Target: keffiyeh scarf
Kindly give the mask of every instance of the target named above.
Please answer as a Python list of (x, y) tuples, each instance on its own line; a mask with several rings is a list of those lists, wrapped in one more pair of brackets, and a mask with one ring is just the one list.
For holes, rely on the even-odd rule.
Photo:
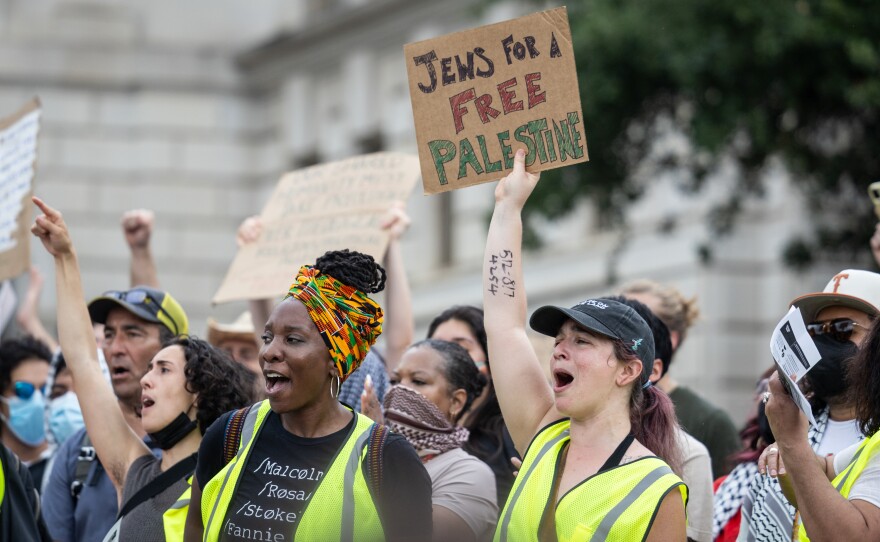
[(434, 404), (418, 391), (397, 384), (389, 389), (384, 398), (385, 423), (391, 430), (403, 436), (415, 449), (421, 458), (440, 454), (461, 447), (470, 434), (466, 428), (453, 425)]

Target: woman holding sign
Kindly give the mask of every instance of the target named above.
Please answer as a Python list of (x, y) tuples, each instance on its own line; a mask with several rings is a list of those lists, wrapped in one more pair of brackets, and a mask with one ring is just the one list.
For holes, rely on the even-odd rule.
[(414, 541), (431, 539), (431, 480), (413, 448), (403, 439), (336, 400), (343, 381), (357, 369), (382, 330), (383, 310), (367, 295), (383, 290), (386, 272), (369, 256), (345, 250), (325, 253), (311, 266), (302, 266), (284, 299), (274, 308), (265, 325), (259, 357), (269, 399), (221, 418), (207, 431), (200, 450), (187, 526), (187, 542), (264, 540), (281, 541), (341, 540), (370, 542), (379, 540)]
[[(120, 519), (104, 540), (180, 540), (183, 534), (189, 479), (196, 465), (195, 456), (203, 433), (221, 414), (250, 403), (253, 376), (223, 353), (201, 340), (180, 335), (166, 342), (150, 362), (140, 383), (142, 390), (141, 424), (153, 442), (163, 450), (161, 459), (157, 459), (139, 436), (129, 427), (118, 404), (118, 400), (102, 374), (97, 357), (94, 334), (85, 301), (77, 258), (69, 233), (60, 213), (34, 197), (43, 214), (37, 218), (32, 230), (55, 260), (59, 342), (74, 382), (89, 438), (120, 499)], [(140, 301), (173, 321), (180, 334), (186, 334), (186, 319), (176, 302), (160, 304), (149, 297)], [(148, 338), (134, 319), (120, 331), (130, 343), (141, 347)]]
[(554, 385), (550, 386), (526, 334), (526, 298), (522, 279), (521, 210), (539, 177), (525, 172), (524, 151), (518, 150), (513, 171), (496, 187), (496, 204), (488, 235), (484, 268), (484, 307), (490, 359), (496, 360), (493, 375), (503, 415), (517, 448), (523, 455), (523, 463), (495, 532), (495, 541), (537, 540), (555, 536), (560, 540), (686, 540), (685, 504), (688, 490), (670, 467), (677, 467), (678, 453), (673, 430), (675, 420), (670, 399), (648, 382), (654, 359), (653, 340), (648, 324), (629, 307), (611, 300), (587, 300), (570, 309), (548, 306), (537, 309), (529, 322), (534, 330), (557, 339), (550, 363)]

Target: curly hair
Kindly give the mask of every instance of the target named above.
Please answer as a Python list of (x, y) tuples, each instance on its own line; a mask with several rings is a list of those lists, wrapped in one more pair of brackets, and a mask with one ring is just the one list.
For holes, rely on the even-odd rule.
[(470, 408), (474, 401), (482, 392), (488, 382), (487, 378), (479, 371), (467, 351), (461, 346), (452, 342), (435, 339), (425, 339), (412, 344), (409, 349), (430, 348), (439, 354), (444, 361), (443, 373), (452, 390), (464, 389), (466, 393), (465, 405), (453, 421), (457, 422)]
[(366, 293), (378, 293), (384, 289), (386, 280), (386, 273), (383, 267), (376, 262), (372, 256), (358, 252), (346, 250), (328, 251), (317, 259), (314, 266), (323, 274), (329, 275), (341, 282)]
[(207, 341), (190, 336), (179, 336), (165, 342), (163, 347), (178, 346), (183, 349), (185, 358), (184, 374), (186, 381), (185, 387), (188, 392), (198, 395), (197, 412), (196, 416), (200, 432), (204, 434), (208, 427), (222, 414), (251, 404), (255, 401), (254, 392), (255, 377), (252, 372), (233, 360), (227, 353), (211, 345)]
[(50, 365), (52, 358), (52, 354), (50, 350), (44, 343), (32, 336), (27, 335), (20, 338), (8, 340), (0, 343), (0, 390), (6, 390), (12, 385), (11, 378), (12, 372), (26, 360), (31, 359), (43, 360)]
[(868, 335), (860, 346), (858, 354), (848, 366), (847, 377), (850, 393), (854, 400), (856, 407), (856, 417), (861, 432), (866, 436), (870, 436), (880, 430), (880, 318), (872, 324)]

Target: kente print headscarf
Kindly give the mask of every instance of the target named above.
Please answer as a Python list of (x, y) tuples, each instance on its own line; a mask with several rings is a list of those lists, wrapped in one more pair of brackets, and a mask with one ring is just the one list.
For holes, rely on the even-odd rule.
[(468, 439), (469, 431), (464, 427), (453, 425), (434, 403), (417, 391), (401, 385), (395, 385), (387, 391), (384, 399), (385, 423), (388, 428), (404, 437), (413, 447), (421, 458), (440, 454), (460, 447)]
[(335, 364), (341, 381), (345, 380), (362, 362), (370, 348), (382, 331), (383, 313), (381, 307), (363, 292), (355, 288), (344, 284), (331, 276), (323, 274), (313, 266), (302, 266), (299, 271), (285, 298), (293, 297), (303, 303), (328, 347), (331, 357)]

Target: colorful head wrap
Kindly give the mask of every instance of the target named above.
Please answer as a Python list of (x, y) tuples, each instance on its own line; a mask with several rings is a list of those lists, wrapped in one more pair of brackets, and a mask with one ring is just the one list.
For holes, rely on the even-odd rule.
[(382, 331), (383, 313), (381, 307), (363, 292), (353, 287), (347, 285), (311, 266), (302, 266), (285, 299), (292, 297), (303, 303), (326, 343), (342, 382), (360, 365), (370, 348)]

